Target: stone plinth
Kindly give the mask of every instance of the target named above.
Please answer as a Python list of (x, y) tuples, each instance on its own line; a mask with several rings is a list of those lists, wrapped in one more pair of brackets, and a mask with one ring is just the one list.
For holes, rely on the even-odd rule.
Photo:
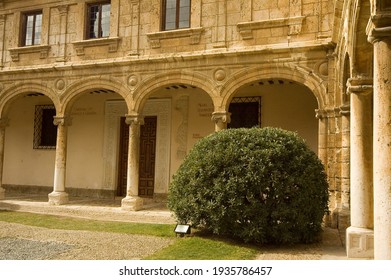
[(65, 192), (56, 192), (54, 191), (48, 195), (49, 201), (49, 205), (60, 205), (67, 204), (69, 201), (69, 197), (67, 193)]
[(363, 259), (367, 258), (369, 259), (373, 258), (374, 254), (374, 231), (366, 228), (348, 227), (346, 234), (346, 238), (347, 258), (358, 258)]
[(129, 211), (137, 211), (142, 209), (143, 207), (143, 199), (137, 196), (128, 196), (121, 200), (121, 206), (122, 210)]

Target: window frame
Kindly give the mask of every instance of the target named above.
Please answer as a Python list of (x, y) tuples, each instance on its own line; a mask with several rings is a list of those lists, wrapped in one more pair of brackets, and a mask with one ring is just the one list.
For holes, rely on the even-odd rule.
[[(96, 39), (109, 38), (110, 36), (110, 32), (111, 12), (111, 1), (101, 1), (97, 2), (91, 2), (86, 4), (85, 23), (85, 30), (84, 39), (87, 40), (92, 40)], [(98, 36), (96, 37), (92, 37), (90, 32), (91, 30), (91, 23), (90, 18), (91, 20), (90, 7), (93, 6), (98, 6), (99, 8), (98, 29)], [(110, 12), (109, 29), (109, 33), (107, 36), (103, 36), (102, 19), (102, 6), (104, 5), (109, 5), (110, 7)]]
[(161, 31), (169, 31), (182, 29), (186, 29), (191, 27), (191, 8), (192, 2), (193, 1), (189, 0), (189, 11), (188, 22), (188, 26), (184, 27), (179, 27), (180, 19), (180, 4), (181, 0), (176, 0), (175, 17), (175, 27), (171, 29), (167, 29), (166, 24), (167, 10), (166, 8), (167, 4), (167, 0), (163, 0), (161, 10), (162, 10), (161, 25)]
[[(49, 145), (48, 146), (48, 141), (43, 138), (48, 137), (48, 136), (43, 135), (44, 131), (43, 126), (43, 120), (44, 110), (54, 110), (54, 113), (53, 118), (56, 114), (56, 110), (54, 105), (36, 105), (35, 107), (34, 126), (34, 134), (33, 149), (56, 149), (57, 129), (57, 125), (56, 127), (52, 121), (53, 125), (54, 126), (50, 129), (53, 129), (52, 133), (54, 133), (51, 138), (53, 143), (49, 143)], [(54, 122), (54, 117), (53, 120)]]
[[(20, 38), (19, 45), (23, 47), (28, 47), (41, 45), (42, 41), (42, 36), (43, 16), (43, 10), (41, 9), (39, 10), (38, 10), (23, 12), (21, 18), (21, 34)], [(31, 17), (29, 16), (33, 16), (33, 27), (31, 37), (31, 44), (27, 44), (27, 31), (28, 17)], [(35, 43), (36, 37), (36, 27), (37, 29), (36, 22), (36, 18), (39, 14), (41, 17), (40, 34), (39, 41)]]

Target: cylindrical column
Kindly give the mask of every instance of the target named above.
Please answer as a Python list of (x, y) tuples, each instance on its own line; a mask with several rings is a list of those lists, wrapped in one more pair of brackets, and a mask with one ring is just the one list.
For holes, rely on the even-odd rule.
[(375, 240), (374, 245), (375, 255), (375, 259), (391, 259), (391, 26), (386, 27), (374, 28), (371, 31), (370, 37), (374, 46), (374, 131), (374, 141), (373, 150), (374, 162), (373, 166), (374, 178), (374, 230)]
[(2, 188), (3, 167), (4, 161), (4, 153), (5, 135), (5, 127), (7, 126), (8, 122), (8, 120), (6, 119), (0, 119), (0, 199), (4, 199), (5, 197), (5, 192), (4, 188)]
[(135, 211), (142, 209), (143, 205), (143, 200), (138, 196), (139, 178), (139, 157), (140, 125), (142, 125), (143, 120), (137, 113), (132, 115), (126, 115), (126, 122), (129, 126), (129, 147), (128, 151), (127, 182), (127, 193), (126, 197), (122, 200), (121, 205), (122, 209), (126, 210)]
[(351, 114), (350, 139), (350, 193), (351, 225), (347, 230), (347, 239), (346, 244), (348, 257), (353, 258), (372, 258), (374, 253), (373, 250), (373, 182), (372, 161), (373, 157), (372, 148), (372, 129), (373, 125), (372, 100), (372, 81), (363, 79), (349, 79), (349, 83), (348, 90), (350, 94)]
[(219, 131), (227, 128), (227, 125), (230, 121), (230, 113), (225, 111), (218, 111), (212, 113), (212, 121), (216, 122), (215, 123), (215, 132), (217, 132)]
[(54, 117), (54, 124), (57, 125), (57, 134), (56, 151), (55, 164), (54, 181), (53, 192), (49, 194), (49, 205), (57, 205), (66, 204), (69, 200), (68, 195), (65, 191), (66, 165), (67, 141), (67, 126), (70, 124), (68, 119), (64, 117)]

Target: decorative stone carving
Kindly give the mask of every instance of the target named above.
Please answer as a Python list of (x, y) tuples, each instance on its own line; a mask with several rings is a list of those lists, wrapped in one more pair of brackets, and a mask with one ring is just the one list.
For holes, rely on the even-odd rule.
[(47, 58), (48, 57), (48, 53), (51, 47), (47, 45), (40, 45), (36, 46), (31, 46), (21, 47), (9, 49), (10, 54), (13, 62), (15, 62), (19, 61), (19, 55), (21, 54), (40, 53), (40, 58), (43, 59)]
[(60, 91), (62, 91), (65, 87), (66, 83), (64, 79), (59, 79), (57, 80), (56, 80), (55, 84), (55, 88)]
[(177, 100), (175, 108), (177, 110), (181, 113), (182, 121), (178, 128), (176, 136), (177, 144), (178, 142), (179, 146), (177, 150), (177, 158), (180, 159), (184, 159), (187, 153), (187, 144), (188, 122), (189, 100), (189, 96), (182, 96), (181, 98)]
[(139, 80), (139, 78), (135, 75), (130, 75), (128, 78), (127, 82), (130, 87), (134, 87), (138, 84)]
[(218, 81), (220, 82), (224, 80), (225, 80), (225, 79), (227, 75), (225, 71), (226, 70), (221, 69), (217, 69), (214, 74), (214, 78)]
[(118, 48), (119, 43), (121, 39), (117, 37), (112, 37), (114, 38), (104, 38), (85, 40), (81, 41), (73, 42), (74, 47), (78, 56), (81, 56), (85, 54), (84, 49), (88, 47), (104, 46), (108, 45), (108, 52), (116, 52)]
[(231, 117), (231, 113), (224, 111), (221, 111), (217, 112), (213, 112), (212, 115), (212, 121), (216, 122), (215, 123), (215, 130), (218, 131), (219, 131), (226, 128), (227, 124), (231, 121), (230, 115)]

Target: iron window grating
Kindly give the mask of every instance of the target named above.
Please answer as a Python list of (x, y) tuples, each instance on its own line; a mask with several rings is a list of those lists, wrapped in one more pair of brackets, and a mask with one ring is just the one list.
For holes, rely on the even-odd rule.
[(53, 122), (53, 117), (55, 116), (56, 112), (54, 105), (36, 105), (35, 109), (34, 128), (34, 134), (33, 149), (56, 149), (57, 128)]

